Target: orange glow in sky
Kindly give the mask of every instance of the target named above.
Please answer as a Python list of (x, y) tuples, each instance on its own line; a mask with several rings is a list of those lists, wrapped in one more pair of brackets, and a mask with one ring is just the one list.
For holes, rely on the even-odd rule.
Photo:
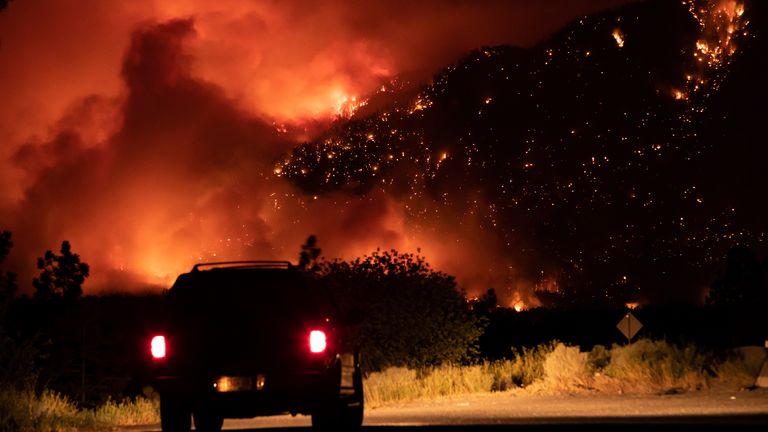
[[(626, 1), (554, 2), (538, 6), (526, 1), (492, 2), (478, 8), (473, 2), (403, 1), (340, 2), (329, 0), (281, 2), (175, 0), (140, 0), (128, 2), (20, 0), (0, 12), (0, 229), (12, 230), (15, 247), (9, 259), (22, 280), (32, 279), (36, 257), (67, 240), (92, 268), (85, 290), (128, 289), (143, 283), (165, 286), (196, 262), (223, 259), (295, 259), (308, 234), (316, 234), (327, 257), (353, 258), (379, 248), (412, 252), (420, 247), (433, 267), (460, 276), (467, 286), (487, 286), (491, 275), (481, 270), (467, 270), (466, 261), (493, 259), (497, 253), (482, 248), (492, 241), (468, 229), (457, 234), (464, 242), (446, 245), (440, 230), (416, 231), (406, 224), (402, 203), (376, 189), (363, 196), (344, 194), (308, 197), (282, 178), (275, 164), (284, 152), (319, 132), (339, 117), (350, 117), (368, 104), (368, 96), (401, 75), (426, 82), (434, 72), (477, 46), (509, 43), (528, 47), (575, 17)], [(421, 99), (412, 109), (425, 110), (432, 102)], [(444, 152), (438, 161), (452, 157)]]

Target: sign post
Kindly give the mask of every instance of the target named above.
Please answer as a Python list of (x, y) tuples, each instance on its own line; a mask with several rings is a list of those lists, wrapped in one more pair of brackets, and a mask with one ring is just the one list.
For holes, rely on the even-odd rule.
[(629, 311), (620, 321), (616, 326), (627, 339), (628, 345), (632, 339), (643, 326), (635, 316)]

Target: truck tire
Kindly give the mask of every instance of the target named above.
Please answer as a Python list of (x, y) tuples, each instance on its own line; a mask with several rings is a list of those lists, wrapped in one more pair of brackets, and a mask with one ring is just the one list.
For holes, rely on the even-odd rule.
[(194, 423), (196, 431), (205, 432), (219, 432), (222, 430), (224, 418), (218, 412), (205, 408), (195, 409), (193, 413)]
[(191, 411), (188, 405), (180, 398), (167, 395), (161, 397), (160, 409), (161, 423), (161, 428), (163, 432), (189, 432), (191, 429)]
[(362, 425), (364, 412), (364, 400), (362, 380), (362, 374), (358, 369), (354, 376), (354, 387), (355, 391), (353, 395), (343, 398), (339, 397), (335, 400), (323, 406), (312, 413), (312, 426), (315, 431), (356, 431), (360, 429)]

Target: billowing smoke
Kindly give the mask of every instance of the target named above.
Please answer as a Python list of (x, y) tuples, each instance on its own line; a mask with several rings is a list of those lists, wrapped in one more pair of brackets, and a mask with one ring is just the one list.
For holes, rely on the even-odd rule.
[(488, 258), (481, 236), (467, 228), (457, 234), (465, 241), (447, 245), (441, 232), (410, 230), (400, 202), (376, 189), (362, 197), (343, 194), (309, 197), (272, 173), (275, 160), (297, 143), (278, 127), (286, 123), (297, 129), (326, 124), (345, 100), (371, 92), (384, 81), (401, 74), (424, 78), (471, 47), (506, 42), (529, 45), (574, 16), (617, 2), (605, 1), (575, 4), (569, 1), (531, 2), (489, 2), (478, 8), (475, 2), (352, 2), (324, 1), (275, 3), (238, 1), (212, 2), (193, 1), (108, 3), (96, 0), (52, 2), (27, 0), (12, 2), (0, 15), (0, 228), (13, 230), (15, 247), (11, 256), (13, 268), (21, 273), (22, 289), (34, 274), (34, 258), (68, 240), (93, 270), (86, 290), (133, 289), (140, 285), (167, 285), (174, 276), (199, 260), (259, 258), (296, 260), (299, 247), (309, 234), (317, 234), (326, 257), (355, 257), (379, 247), (415, 251), (420, 248), (429, 261), (473, 285), (486, 282), (482, 267), (467, 264)]

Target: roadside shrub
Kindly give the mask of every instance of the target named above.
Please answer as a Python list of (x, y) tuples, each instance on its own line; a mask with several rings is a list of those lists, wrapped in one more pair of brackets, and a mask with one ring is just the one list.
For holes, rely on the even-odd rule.
[(442, 364), (465, 363), (471, 359), (476, 350), (476, 342), (482, 332), (482, 326), (478, 318), (469, 312), (464, 293), (458, 289), (454, 277), (432, 269), (423, 257), (394, 250), (381, 252), (377, 250), (370, 255), (350, 261), (322, 261), (317, 265), (316, 280), (330, 290), (343, 309), (362, 309), (365, 313), (365, 319), (353, 335), (361, 348), (363, 369), (367, 372), (375, 372), (391, 367), (427, 368)]
[(594, 373), (603, 369), (609, 364), (611, 356), (611, 351), (607, 349), (602, 345), (595, 345), (592, 349), (588, 354), (588, 364), (590, 371)]
[(756, 378), (759, 373), (759, 370), (756, 371), (749, 366), (742, 356), (736, 354), (727, 356), (722, 360), (716, 363), (713, 369), (715, 375), (713, 384), (729, 388), (745, 388), (754, 385)]
[(605, 378), (601, 379), (601, 386), (608, 391), (615, 390), (621, 392), (629, 391), (642, 393), (663, 392), (671, 392), (681, 390), (695, 390), (707, 387), (707, 374), (705, 370), (708, 363), (711, 363), (711, 356), (707, 356), (691, 344), (680, 347), (668, 343), (664, 341), (653, 341), (646, 339), (641, 339), (636, 342), (625, 346), (614, 345), (611, 350), (610, 361), (601, 372)]
[(572, 390), (587, 389), (592, 387), (592, 373), (589, 369), (588, 360), (588, 354), (580, 352), (580, 347), (568, 346), (558, 343), (553, 350), (546, 355), (543, 365), (543, 384), (547, 389), (562, 390)]
[(511, 383), (518, 387), (526, 387), (540, 380), (544, 377), (544, 363), (548, 354), (553, 351), (559, 342), (554, 341), (547, 344), (543, 344), (532, 348), (527, 348), (523, 347), (520, 351), (513, 349), (514, 357), (510, 366), (511, 372), (510, 377)]

